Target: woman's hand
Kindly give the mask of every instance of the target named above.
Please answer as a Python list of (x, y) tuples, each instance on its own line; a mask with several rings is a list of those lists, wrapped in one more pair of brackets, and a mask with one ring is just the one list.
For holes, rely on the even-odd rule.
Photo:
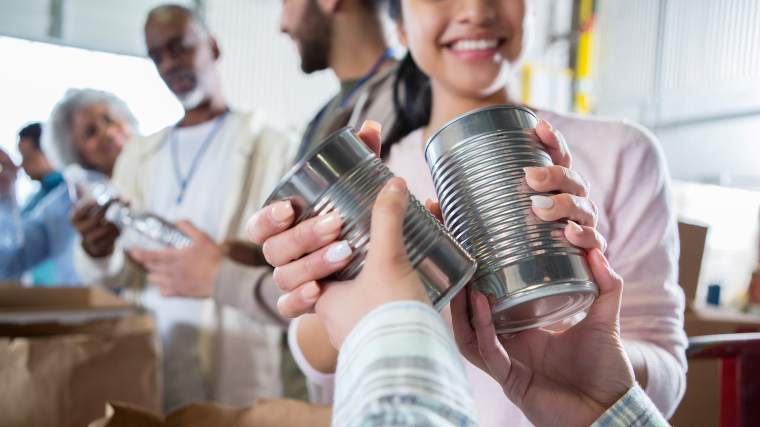
[(553, 162), (554, 166), (525, 168), (526, 180), (529, 187), (535, 191), (545, 193), (559, 193), (549, 196), (532, 196), (533, 211), (538, 218), (547, 221), (553, 221), (566, 218), (569, 222), (565, 228), (565, 236), (571, 244), (586, 249), (598, 248), (604, 253), (606, 249), (606, 241), (603, 236), (596, 231), (598, 215), (597, 207), (589, 197), (589, 184), (580, 174), (572, 169), (572, 157), (562, 134), (551, 126), (548, 122), (541, 120), (536, 130), (539, 139), (543, 143)]
[(458, 294), (451, 303), (452, 318), (455, 337), (460, 350), (469, 361), (487, 373), (499, 383), (507, 397), (520, 408), (534, 425), (551, 426), (574, 426), (589, 425), (628, 391), (634, 382), (633, 368), (624, 351), (620, 335), (619, 318), (623, 281), (611, 268), (598, 248), (589, 253), (588, 260), (600, 293), (585, 319), (561, 334), (539, 329), (526, 331), (509, 338), (497, 335), (492, 320), (490, 306), (485, 296), (474, 290)]
[[(278, 301), (278, 309), (283, 316), (296, 317), (304, 313), (312, 312), (321, 291), (318, 281), (343, 268), (348, 264), (352, 252), (347, 242), (343, 241), (336, 242), (342, 225), (341, 217), (336, 213), (315, 217), (293, 226), (296, 215), (289, 201), (279, 201), (266, 206), (252, 216), (247, 225), (248, 236), (254, 243), (261, 245), (264, 256), (268, 263), (275, 267), (273, 278), (278, 287), (285, 293)], [(377, 122), (366, 121), (357, 134), (374, 152), (379, 152), (380, 144), (380, 126)]]

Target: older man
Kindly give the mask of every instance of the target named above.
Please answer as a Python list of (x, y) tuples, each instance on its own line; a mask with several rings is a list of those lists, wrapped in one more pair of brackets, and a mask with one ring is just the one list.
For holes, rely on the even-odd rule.
[[(256, 399), (279, 397), (282, 391), (279, 369), (282, 326), (261, 300), (268, 298), (257, 285), (272, 274), (267, 266), (242, 263), (231, 248), (239, 248), (244, 234), (244, 222), (262, 203), (290, 162), (292, 143), (286, 135), (265, 124), (261, 115), (231, 111), (221, 91), (217, 63), (221, 55), (220, 49), (203, 22), (190, 10), (180, 6), (159, 6), (149, 13), (144, 27), (147, 50), (161, 77), (184, 107), (184, 115), (176, 124), (129, 145), (115, 167), (113, 182), (134, 209), (151, 211), (171, 221), (180, 221), (178, 225), (192, 240), (192, 245), (183, 249), (148, 250), (128, 246), (127, 242), (95, 227), (84, 232), (77, 256), (77, 268), (82, 276), (133, 290), (139, 299), (156, 317), (163, 345), (165, 406), (169, 409), (192, 401), (211, 400), (230, 405), (248, 404)], [(229, 305), (240, 301), (251, 306), (244, 312)]]

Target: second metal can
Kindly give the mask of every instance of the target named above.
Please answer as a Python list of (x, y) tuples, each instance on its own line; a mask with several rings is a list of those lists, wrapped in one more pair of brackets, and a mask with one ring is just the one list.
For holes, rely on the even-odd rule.
[(446, 226), (462, 245), (478, 261), (478, 270), (474, 277), (475, 286), (489, 298), (497, 331), (506, 334), (547, 325), (569, 318), (587, 309), (596, 297), (599, 289), (593, 281), (586, 262), (584, 251), (571, 245), (564, 237), (565, 221), (544, 222), (531, 211), (531, 196), (539, 194), (528, 188), (524, 178), (524, 167), (552, 165), (551, 159), (541, 146), (535, 131), (539, 121), (534, 113), (521, 106), (496, 106), (473, 111), (451, 121), (430, 138), (425, 147), (425, 156), (433, 178)]
[[(353, 251), (351, 262), (342, 270), (333, 275), (333, 280), (349, 280), (357, 276), (362, 268), (367, 251), (370, 235), (371, 214), (375, 199), (384, 185), (393, 175), (350, 128), (344, 128), (330, 136), (295, 165), (270, 196), (266, 204), (279, 200), (290, 200), (297, 213), (296, 222), (335, 211), (340, 214), (343, 224), (339, 238), (348, 242)], [(407, 254), (435, 308), (440, 310), (467, 284), (476, 269), (475, 261), (427, 210), (411, 195), (404, 222), (403, 232)]]

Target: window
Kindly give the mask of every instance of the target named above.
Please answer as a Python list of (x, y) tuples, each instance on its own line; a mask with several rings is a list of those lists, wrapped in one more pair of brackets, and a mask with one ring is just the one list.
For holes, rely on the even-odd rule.
[[(3, 64), (3, 77), (0, 81), (0, 93), (3, 97), (0, 118), (0, 147), (7, 151), (18, 164), (20, 160), (17, 148), (17, 131), (26, 124), (33, 121), (46, 121), (52, 109), (69, 88), (92, 88), (111, 92), (125, 101), (137, 119), (141, 135), (152, 133), (178, 120), (182, 113), (182, 108), (161, 80), (152, 63), (147, 59), (139, 57), (106, 53), (0, 36), (0, 57), (6, 58)], [(22, 172), (17, 182), (17, 193), (21, 202), (34, 191), (35, 185)]]

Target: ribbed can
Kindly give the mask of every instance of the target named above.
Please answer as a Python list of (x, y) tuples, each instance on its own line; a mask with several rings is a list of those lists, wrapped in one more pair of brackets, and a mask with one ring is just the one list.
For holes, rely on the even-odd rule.
[[(335, 280), (347, 280), (355, 278), (362, 269), (370, 236), (371, 213), (376, 197), (386, 183), (393, 175), (349, 127), (333, 134), (296, 164), (280, 183), (265, 204), (278, 200), (290, 200), (297, 213), (296, 223), (337, 210), (342, 219), (343, 224), (339, 238), (348, 242), (352, 249), (352, 258), (347, 266), (329, 278)], [(475, 261), (442, 226), (411, 194), (404, 222), (403, 232), (407, 253), (427, 292), (436, 309), (440, 310), (469, 281), (476, 269)]]
[(552, 162), (535, 133), (538, 120), (534, 113), (521, 106), (496, 106), (473, 111), (451, 121), (430, 138), (425, 148), (426, 159), (430, 168), (447, 228), (479, 264), (474, 279), (475, 286), (490, 299), (496, 331), (503, 334), (539, 327), (569, 318), (587, 309), (599, 292), (586, 265), (584, 251), (573, 246), (564, 237), (565, 221), (544, 222), (531, 211), (531, 196), (540, 194), (526, 186), (524, 167), (549, 166)]

